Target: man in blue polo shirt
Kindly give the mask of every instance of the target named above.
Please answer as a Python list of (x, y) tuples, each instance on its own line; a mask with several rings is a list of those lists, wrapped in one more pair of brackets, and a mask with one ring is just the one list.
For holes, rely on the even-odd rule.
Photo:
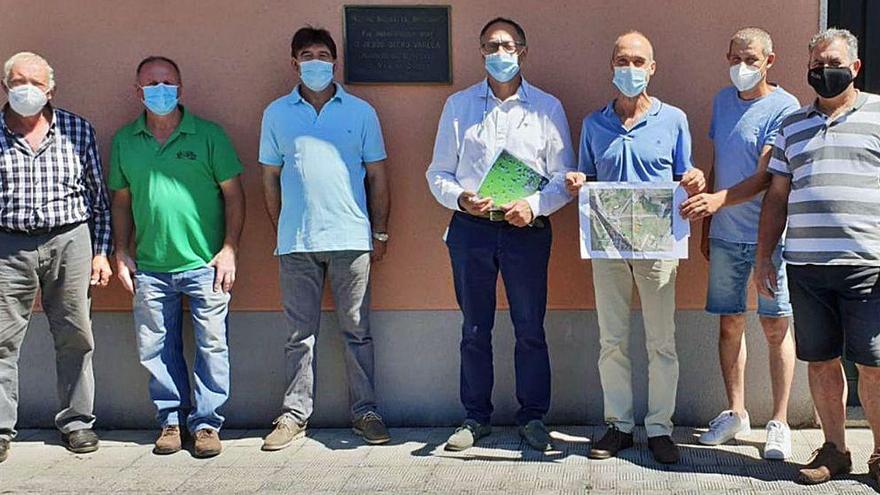
[[(367, 102), (345, 92), (341, 85), (333, 82), (337, 54), (335, 42), (327, 30), (304, 27), (296, 32), (291, 43), (292, 66), (302, 81), (291, 93), (272, 102), (263, 113), (259, 160), (263, 165), (263, 180), (267, 210), (277, 230), (276, 255), (280, 257), (282, 302), (291, 332), (286, 346), (289, 384), (283, 400), (283, 412), (275, 421), (275, 430), (264, 439), (263, 450), (281, 450), (303, 435), (313, 408), (314, 380), (312, 361), (321, 312), (321, 299), (325, 277), (329, 278), (345, 343), (345, 354), (353, 429), (370, 444), (381, 444), (391, 440), (381, 418), (377, 413), (374, 390), (373, 344), (369, 326), (369, 282), (371, 261), (379, 261), (385, 253), (389, 198), (384, 162), (386, 155), (377, 113)], [(365, 178), (369, 185), (369, 196), (365, 188)]]
[[(674, 339), (675, 283), (677, 260), (652, 260), (598, 259), (592, 261), (601, 346), (599, 368), (604, 397), (604, 412), (609, 429), (602, 439), (591, 446), (590, 458), (606, 459), (633, 445), (634, 417), (629, 346), (632, 288), (635, 282), (642, 303), (648, 356), (649, 386), (648, 411), (645, 421), (649, 447), (658, 463), (676, 463), (679, 458), (678, 450), (671, 437), (678, 376), (678, 363)], [(574, 196), (586, 180), (618, 182), (662, 182), (679, 180), (689, 194), (700, 193), (705, 186), (704, 174), (691, 166), (691, 139), (685, 114), (680, 110), (648, 95), (645, 88), (656, 69), (651, 42), (642, 33), (630, 32), (618, 37), (612, 54), (613, 82), (618, 91), (617, 97), (604, 108), (585, 117), (582, 129), (578, 172), (567, 173), (566, 186)]]

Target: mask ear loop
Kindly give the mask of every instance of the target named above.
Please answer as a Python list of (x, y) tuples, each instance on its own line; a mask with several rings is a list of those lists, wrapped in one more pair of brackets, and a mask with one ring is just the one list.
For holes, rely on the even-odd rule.
[(485, 122), (488, 112), (488, 107), (489, 85), (487, 79), (486, 85), (486, 89), (484, 97), (484, 107), (480, 124), (479, 125), (479, 130), (482, 131), (485, 126)]
[(487, 79), (486, 89), (484, 99), (484, 107), (482, 121), (483, 119), (484, 122), (488, 112), (488, 106), (489, 86), (488, 81)]

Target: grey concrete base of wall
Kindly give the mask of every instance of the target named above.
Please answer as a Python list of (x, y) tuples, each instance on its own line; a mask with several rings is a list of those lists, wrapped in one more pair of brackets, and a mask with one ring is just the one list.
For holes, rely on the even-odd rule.
[[(458, 398), (460, 315), (457, 311), (375, 311), (372, 318), (376, 358), (376, 386), (382, 414), (391, 426), (456, 425), (464, 414)], [(278, 414), (285, 385), (284, 345), (287, 333), (283, 315), (278, 312), (239, 312), (231, 315), (229, 335), (232, 373), (232, 394), (224, 409), (228, 428), (268, 428)], [(603, 402), (597, 367), (598, 329), (595, 311), (549, 311), (545, 322), (553, 372), (552, 389), (553, 399), (547, 422), (553, 424), (599, 424), (603, 422)], [(121, 312), (94, 314), (96, 393), (96, 414), (100, 428), (155, 428), (154, 409), (148, 397), (147, 374), (138, 363), (131, 314)], [(678, 311), (676, 318), (680, 374), (676, 420), (677, 425), (704, 425), (727, 406), (717, 358), (717, 319), (699, 311)], [(19, 428), (51, 427), (57, 408), (53, 346), (44, 315), (34, 315), (21, 355)], [(333, 313), (324, 313), (317, 354), (317, 389), (312, 426), (348, 426), (349, 418), (341, 339)], [(498, 311), (494, 336), (495, 362), (494, 423), (511, 424), (517, 406), (514, 390), (512, 326), (507, 311)], [(753, 424), (764, 424), (771, 416), (771, 389), (764, 338), (756, 318), (750, 317), (747, 339), (749, 359), (746, 375), (746, 397)], [(644, 416), (647, 392), (646, 356), (641, 315), (634, 311), (632, 348), (634, 389), (637, 418)], [(803, 363), (798, 364), (790, 406), (791, 425), (808, 425), (814, 420)], [(187, 354), (192, 354), (190, 326), (185, 333)]]

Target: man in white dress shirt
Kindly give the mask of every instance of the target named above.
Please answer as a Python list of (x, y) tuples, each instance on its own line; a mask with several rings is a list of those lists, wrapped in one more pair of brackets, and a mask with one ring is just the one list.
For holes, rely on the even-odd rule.
[[(487, 23), (480, 33), (480, 46), (488, 78), (449, 97), (441, 114), (432, 161), (426, 174), (431, 191), (439, 203), (454, 211), (446, 239), (451, 259), (456, 296), (463, 315), (461, 350), (460, 398), (466, 411), (466, 420), (447, 441), (446, 450), (464, 450), (491, 432), (493, 364), (491, 339), (496, 307), (496, 283), (499, 271), (504, 282), (516, 339), (515, 355), (516, 393), (520, 408), (516, 415), (520, 435), (533, 447), (541, 451), (552, 448), (548, 432), (542, 421), (550, 405), (550, 365), (543, 324), (547, 293), (547, 270), (552, 239), (548, 216), (571, 200), (564, 188), (565, 173), (574, 170), (574, 157), (567, 120), (560, 100), (524, 81), (521, 71), (528, 52), (524, 30), (513, 20), (498, 18)], [(514, 156), (550, 180), (543, 189), (524, 198), (503, 204), (477, 194), (481, 181), (503, 150)]]

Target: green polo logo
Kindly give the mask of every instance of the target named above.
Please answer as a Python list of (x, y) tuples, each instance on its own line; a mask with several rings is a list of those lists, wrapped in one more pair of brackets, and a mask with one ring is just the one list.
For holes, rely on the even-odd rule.
[(197, 160), (197, 156), (195, 152), (191, 151), (179, 151), (176, 156), (179, 159), (191, 160), (193, 161)]

